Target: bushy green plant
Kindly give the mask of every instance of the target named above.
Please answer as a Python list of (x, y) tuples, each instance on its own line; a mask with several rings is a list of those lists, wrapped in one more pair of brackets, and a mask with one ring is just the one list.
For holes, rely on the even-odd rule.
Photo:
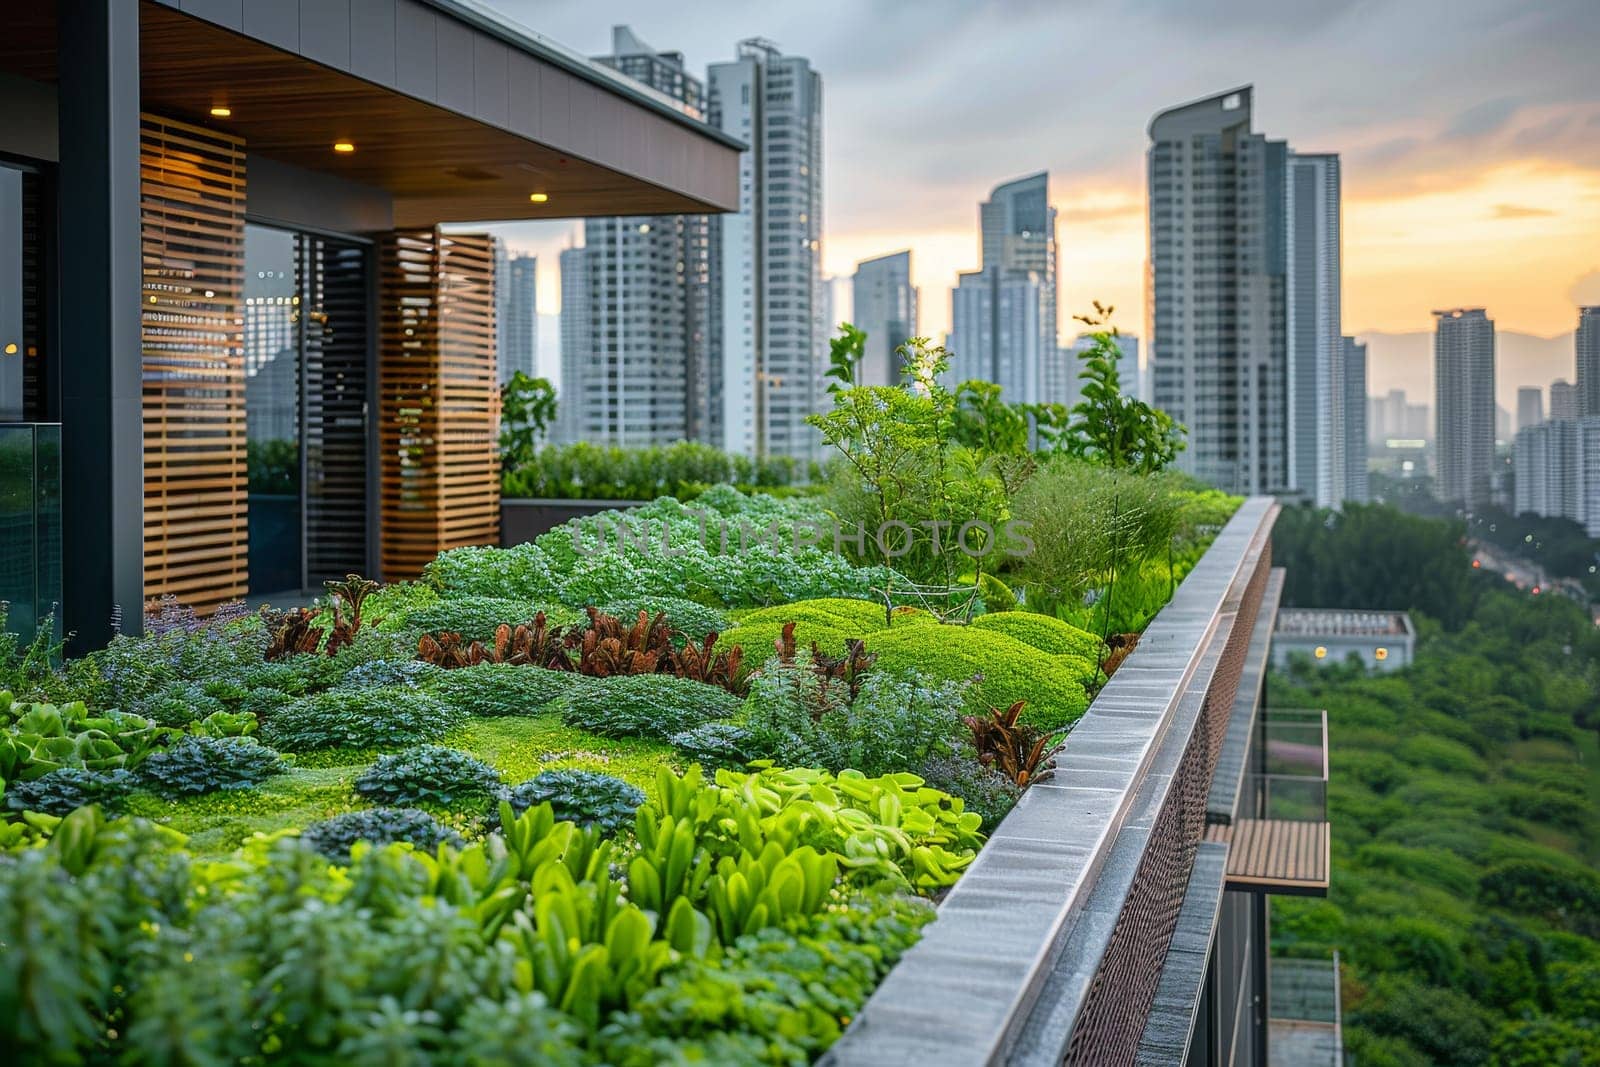
[(1002, 633), (965, 626), (907, 626), (867, 636), (867, 651), (877, 654), (877, 672), (918, 673), (937, 682), (962, 682), (976, 678), (974, 698), (990, 706), (1006, 707), (1018, 700), (1028, 701), (1022, 719), (1045, 729), (1057, 729), (1075, 722), (1088, 707), (1087, 688), (1097, 675), (1095, 663), (1069, 655), (1049, 655)]
[(280, 750), (292, 752), (337, 747), (356, 749), (400, 747), (434, 740), (462, 722), (465, 715), (424, 691), (401, 687), (330, 691), (299, 699), (276, 710), (261, 727), (262, 739)]
[(762, 755), (757, 744), (745, 728), (733, 722), (713, 721), (672, 735), (670, 742), (685, 759), (712, 768), (727, 766), (741, 769)]
[(973, 619), (970, 625), (981, 630), (990, 630), (1005, 634), (1039, 650), (1054, 655), (1070, 654), (1082, 660), (1098, 663), (1104, 652), (1104, 644), (1098, 635), (1076, 627), (1052, 617), (1026, 611), (1008, 611), (984, 614)]
[(665, 739), (690, 728), (719, 719), (731, 719), (739, 713), (741, 701), (719, 687), (666, 675), (634, 675), (591, 680), (589, 684), (574, 688), (551, 705), (567, 724), (607, 736), (635, 736)]
[(747, 496), (724, 486), (701, 496), (692, 508), (668, 496), (626, 511), (611, 511), (574, 521), (540, 536), (536, 541), (506, 549), (464, 548), (444, 552), (426, 567), (426, 577), (449, 595), (507, 596), (571, 604), (605, 604), (620, 596), (672, 596), (730, 608), (766, 605), (814, 597), (870, 597), (893, 576), (881, 568), (857, 567), (831, 550), (807, 546), (805, 534), (832, 530), (830, 517), (815, 502)]
[(727, 615), (721, 611), (681, 597), (665, 596), (624, 596), (599, 607), (602, 612), (624, 620), (633, 619), (641, 609), (653, 618), (664, 613), (670, 626), (675, 630), (697, 639), (714, 632), (720, 633), (732, 625)]
[(499, 775), (491, 766), (465, 753), (439, 745), (427, 744), (406, 749), (398, 753), (379, 757), (355, 782), (356, 793), (380, 805), (407, 806), (425, 802), (448, 805), (463, 799), (489, 796), (499, 786)]
[(1142, 474), (1155, 474), (1172, 463), (1184, 446), (1185, 429), (1164, 412), (1122, 392), (1118, 367), (1122, 356), (1116, 328), (1109, 323), (1113, 309), (1095, 302), (1095, 314), (1074, 316), (1091, 328), (1090, 343), (1078, 353), (1084, 368), (1079, 373), (1081, 401), (1074, 406), (1064, 442), (1071, 454), (1091, 458), (1112, 468), (1126, 468)]
[(117, 808), (124, 797), (138, 785), (138, 778), (132, 773), (119, 768), (106, 771), (96, 771), (74, 766), (52, 771), (35, 780), (6, 783), (4, 795), (8, 808), (13, 811), (32, 811), (61, 816), (86, 805), (97, 804), (109, 810)]
[(543, 772), (531, 779), (506, 791), (506, 798), (517, 815), (534, 806), (549, 803), (556, 819), (575, 823), (583, 828), (598, 827), (607, 837), (632, 824), (636, 811), (645, 799), (644, 791), (618, 778), (598, 772), (573, 769), (558, 769)]
[(421, 850), (431, 852), (441, 844), (459, 843), (459, 836), (426, 812), (412, 808), (379, 807), (343, 813), (307, 826), (299, 835), (301, 842), (335, 862), (349, 862), (352, 848), (359, 841), (378, 846), (399, 842), (409, 843)]
[(549, 670), (535, 666), (492, 663), (482, 664), (439, 672), (431, 689), (444, 703), (468, 715), (488, 717), (538, 714), (548, 703), (589, 681), (576, 672)]
[(520, 453), (514, 462), (507, 464), (501, 479), (505, 497), (613, 500), (646, 500), (665, 495), (688, 501), (720, 483), (730, 483), (745, 489), (785, 487), (794, 484), (805, 472), (795, 460), (785, 457), (754, 459), (693, 442), (679, 442), (666, 446), (627, 448), (579, 442)]
[(664, 975), (660, 985), (637, 999), (630, 1014), (620, 1017), (602, 1034), (607, 1061), (622, 1067), (649, 1067), (668, 1062), (757, 1063), (808, 1063), (834, 1043), (884, 975), (918, 939), (921, 927), (933, 918), (932, 908), (916, 899), (900, 895), (872, 893), (854, 899), (848, 907), (811, 918), (790, 931), (770, 928), (739, 940), (722, 955), (687, 960)]
[(249, 787), (288, 769), (277, 752), (247, 737), (218, 737), (189, 734), (166, 749), (152, 754), (139, 765), (139, 777), (156, 790), (169, 795), (195, 795), (222, 789), (237, 789)]
[(828, 683), (812, 670), (809, 656), (802, 652), (792, 665), (773, 660), (754, 678), (739, 724), (756, 756), (797, 766), (820, 767), (835, 772), (850, 768), (871, 776), (914, 768), (930, 757), (949, 754), (964, 731), (960, 717), (967, 699), (967, 685), (957, 681), (934, 683), (914, 674), (902, 677), (869, 670), (854, 688)]
[(401, 660), (377, 659), (359, 664), (351, 669), (338, 680), (335, 688), (348, 690), (379, 687), (428, 688), (442, 672), (430, 664), (409, 657)]

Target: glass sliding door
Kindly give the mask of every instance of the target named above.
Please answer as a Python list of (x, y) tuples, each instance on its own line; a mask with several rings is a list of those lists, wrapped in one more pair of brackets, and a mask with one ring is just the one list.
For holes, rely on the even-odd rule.
[(246, 229), (244, 337), (249, 478), (250, 593), (256, 597), (319, 588), (324, 580), (367, 570), (367, 438), (368, 344), (367, 252), (361, 244), (251, 224)]

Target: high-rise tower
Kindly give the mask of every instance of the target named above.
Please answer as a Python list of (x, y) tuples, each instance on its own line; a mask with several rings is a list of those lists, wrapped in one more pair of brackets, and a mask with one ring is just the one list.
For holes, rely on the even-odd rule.
[(1496, 435), (1495, 376), (1495, 325), (1481, 308), (1434, 311), (1436, 319), (1435, 356), (1437, 487), (1439, 498), (1473, 507), (1488, 504)]

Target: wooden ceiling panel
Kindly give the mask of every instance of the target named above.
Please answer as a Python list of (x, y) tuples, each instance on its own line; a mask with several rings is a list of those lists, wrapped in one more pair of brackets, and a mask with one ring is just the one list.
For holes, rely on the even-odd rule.
[[(141, 107), (245, 138), (250, 152), (383, 189), (393, 195), (396, 226), (431, 225), (435, 223), (639, 214), (693, 213), (715, 210), (703, 202), (313, 62), (152, 2), (141, 4)], [(30, 4), (8, 23), (6, 39), (0, 42), (0, 66), (36, 80), (55, 81), (54, 4)], [(208, 110), (219, 103), (233, 111), (227, 119), (212, 118)], [(334, 142), (352, 141), (354, 153), (335, 153)], [(529, 201), (535, 191), (549, 196), (543, 204)]]

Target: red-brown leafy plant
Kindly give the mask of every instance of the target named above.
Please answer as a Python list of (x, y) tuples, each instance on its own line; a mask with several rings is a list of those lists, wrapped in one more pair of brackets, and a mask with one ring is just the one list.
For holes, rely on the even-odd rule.
[(321, 613), (302, 608), (279, 612), (263, 606), (261, 617), (270, 639), (264, 657), (270, 661), (297, 654), (321, 652), (330, 656), (352, 643), (364, 624), (363, 608), (366, 598), (380, 588), (380, 583), (349, 573), (344, 580), (324, 582), (329, 598), (330, 625), (317, 625)]
[(519, 624), (515, 628), (503, 623), (497, 627), (493, 641), (487, 645), (478, 641), (465, 642), (459, 633), (448, 631), (421, 635), (418, 644), (418, 658), (439, 667), (456, 668), (491, 663), (534, 666), (554, 670), (571, 671), (575, 669), (567, 650), (571, 635), (564, 635), (561, 627), (549, 625), (544, 612), (538, 612), (531, 624)]
[(1106, 643), (1108, 650), (1100, 666), (1106, 680), (1112, 675), (1138, 644), (1140, 633), (1133, 633), (1114, 634), (1107, 638)]
[(963, 715), (963, 720), (971, 731), (980, 763), (1002, 773), (1021, 789), (1051, 774), (1054, 768), (1040, 768), (1062, 748), (1064, 733), (1045, 731), (1033, 725), (1018, 721), (1026, 702), (1019, 700), (1005, 710), (990, 708), (987, 715)]
[(652, 619), (647, 611), (640, 610), (631, 627), (591, 606), (587, 608), (591, 626), (579, 638), (576, 646), (580, 652), (579, 673), (596, 677), (674, 672), (675, 648), (672, 631), (663, 612)]
[(739, 646), (719, 651), (713, 650), (719, 634), (713, 632), (706, 635), (698, 646), (692, 641), (687, 641), (682, 649), (674, 652), (675, 672), (678, 676), (718, 686), (737, 696), (744, 696), (748, 690), (748, 674), (742, 670), (743, 652)]

